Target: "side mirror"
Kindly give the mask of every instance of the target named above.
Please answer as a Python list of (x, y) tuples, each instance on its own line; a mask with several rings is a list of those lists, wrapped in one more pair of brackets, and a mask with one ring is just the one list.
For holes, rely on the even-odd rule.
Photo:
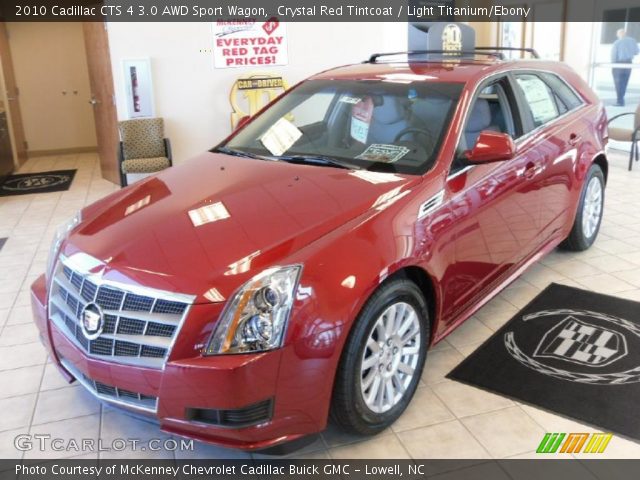
[(234, 130), (237, 130), (243, 127), (250, 121), (251, 117), (247, 115), (245, 115), (239, 119)]
[(465, 155), (470, 164), (480, 164), (500, 161), (509, 160), (515, 157), (516, 151), (515, 143), (510, 135), (503, 133), (488, 131), (483, 131), (480, 134), (473, 149), (466, 151)]

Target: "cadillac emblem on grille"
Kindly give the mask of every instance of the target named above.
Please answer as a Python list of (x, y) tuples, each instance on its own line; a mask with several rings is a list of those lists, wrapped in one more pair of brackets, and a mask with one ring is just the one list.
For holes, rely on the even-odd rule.
[(94, 303), (89, 303), (83, 309), (81, 317), (81, 326), (83, 334), (88, 340), (92, 340), (98, 338), (102, 332), (103, 324), (103, 316), (99, 307)]

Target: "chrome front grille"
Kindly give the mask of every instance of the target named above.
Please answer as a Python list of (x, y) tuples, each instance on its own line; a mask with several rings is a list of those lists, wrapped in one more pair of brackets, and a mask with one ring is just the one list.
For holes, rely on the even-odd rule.
[(100, 399), (110, 402), (127, 406), (152, 413), (157, 412), (157, 397), (142, 394), (103, 383), (93, 379), (81, 372), (69, 362), (62, 358), (61, 363), (76, 379), (80, 383), (94, 395)]
[[(145, 288), (124, 286), (105, 281), (99, 276), (83, 272), (82, 268), (74, 264), (74, 256), (69, 259), (61, 258), (54, 273), (49, 296), (49, 315), (52, 322), (76, 345), (92, 357), (113, 362), (153, 368), (163, 367), (182, 322), (188, 313), (193, 297)], [(83, 310), (88, 303), (93, 303), (102, 309), (102, 333), (96, 339), (87, 339), (80, 324)]]

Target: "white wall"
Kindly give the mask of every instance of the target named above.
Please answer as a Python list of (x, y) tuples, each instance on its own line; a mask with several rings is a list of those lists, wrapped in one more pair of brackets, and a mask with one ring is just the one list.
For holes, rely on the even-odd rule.
[(7, 23), (9, 39), (17, 85), (20, 91), (19, 99), (26, 139), (29, 145), (29, 152), (38, 151), (92, 147), (96, 146), (95, 127), (92, 108), (88, 102), (91, 97), (85, 47), (81, 23), (40, 22), (34, 23)]
[(230, 133), (230, 116), (232, 108), (229, 102), (229, 93), (236, 78), (249, 72), (266, 70), (281, 74), (291, 84), (321, 70), (345, 64), (361, 62), (374, 52), (406, 50), (406, 24), (399, 23), (287, 23), (289, 65), (285, 67), (214, 69), (212, 52), (200, 52), (212, 48), (213, 38), (211, 23), (141, 23), (119, 22), (108, 25), (110, 47), (119, 117), (126, 118), (126, 112), (122, 60), (126, 58), (150, 57), (152, 68), (156, 115), (165, 118), (166, 133), (172, 142), (174, 159), (178, 163), (206, 150)]

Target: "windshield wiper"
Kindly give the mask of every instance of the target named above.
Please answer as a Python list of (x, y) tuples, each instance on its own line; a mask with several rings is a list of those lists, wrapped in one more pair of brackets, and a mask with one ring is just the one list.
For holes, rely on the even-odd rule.
[(213, 150), (216, 152), (238, 157), (242, 157), (256, 159), (264, 159), (264, 157), (244, 151), (233, 149), (226, 147), (220, 147)]
[(360, 167), (336, 160), (332, 157), (321, 155), (292, 155), (288, 156), (281, 156), (271, 157), (274, 159), (284, 161), (289, 163), (302, 164), (326, 166), (348, 169), (359, 169)]

